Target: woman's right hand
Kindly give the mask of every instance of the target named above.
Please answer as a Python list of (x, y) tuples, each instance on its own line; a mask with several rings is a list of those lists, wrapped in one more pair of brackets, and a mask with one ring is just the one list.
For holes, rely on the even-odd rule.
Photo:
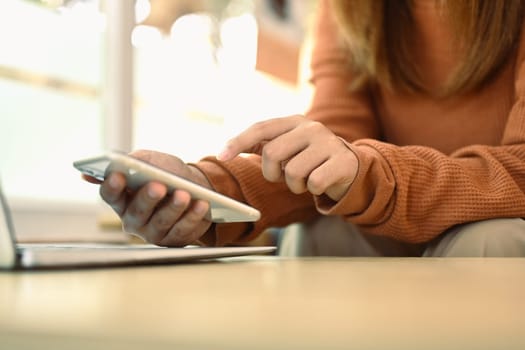
[[(125, 175), (114, 171), (101, 183), (100, 194), (103, 200), (112, 207), (121, 219), (125, 231), (140, 236), (148, 242), (162, 246), (170, 246), (181, 247), (195, 242), (210, 228), (211, 222), (205, 218), (209, 210), (209, 203), (202, 200), (193, 200), (188, 192), (181, 190), (176, 190), (172, 193), (168, 193), (167, 187), (161, 183), (153, 181), (146, 184), (134, 192), (127, 189)], [(178, 158), (168, 154), (152, 151), (137, 151), (129, 154), (132, 156), (197, 183), (208, 188), (212, 188), (204, 174), (194, 167), (188, 165)]]

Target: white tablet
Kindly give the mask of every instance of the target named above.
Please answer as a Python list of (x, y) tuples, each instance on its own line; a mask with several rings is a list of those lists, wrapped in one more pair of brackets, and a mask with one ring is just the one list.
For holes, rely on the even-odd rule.
[(102, 181), (110, 171), (116, 171), (122, 173), (126, 176), (129, 189), (136, 189), (150, 181), (157, 181), (167, 185), (170, 192), (176, 189), (181, 189), (190, 193), (193, 198), (205, 200), (210, 203), (210, 213), (208, 213), (208, 217), (211, 221), (219, 223), (223, 222), (250, 222), (257, 221), (260, 217), (260, 212), (256, 209), (238, 201), (204, 187), (167, 171), (148, 163), (129, 156), (123, 153), (114, 152), (110, 152), (101, 156), (79, 160), (73, 163), (74, 167), (83, 173)]

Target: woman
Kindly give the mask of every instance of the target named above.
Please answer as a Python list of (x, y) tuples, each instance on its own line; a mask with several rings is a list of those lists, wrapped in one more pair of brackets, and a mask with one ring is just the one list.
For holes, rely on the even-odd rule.
[[(173, 156), (149, 151), (134, 152), (137, 156), (258, 208), (263, 218), (255, 224), (212, 224), (204, 219), (208, 203), (190, 200), (189, 194), (180, 191), (168, 196), (163, 185), (151, 182), (132, 195), (126, 192), (123, 176), (115, 172), (101, 185), (101, 195), (121, 217), (125, 228), (156, 244), (182, 246), (196, 241), (217, 245), (247, 242), (268, 227), (303, 222), (314, 252), (332, 255), (331, 248), (325, 251), (323, 245), (341, 247), (344, 255), (495, 255), (500, 256), (525, 255), (525, 184), (525, 37), (522, 32), (525, 1), (494, 1), (472, 0), (457, 1), (409, 0), (401, 1), (321, 0), (312, 63), (312, 81), (316, 89), (308, 115), (273, 119), (256, 124), (228, 142), (227, 147), (216, 157), (208, 157), (189, 167)], [(235, 157), (242, 151), (254, 152), (248, 157)], [(331, 238), (334, 232), (344, 232)]]

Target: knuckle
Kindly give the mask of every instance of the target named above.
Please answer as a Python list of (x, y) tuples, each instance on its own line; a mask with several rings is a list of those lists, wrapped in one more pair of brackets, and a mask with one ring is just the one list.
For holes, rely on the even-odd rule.
[(277, 182), (281, 179), (282, 173), (282, 172), (275, 168), (265, 167), (263, 167), (262, 172), (265, 179), (271, 182)]
[(323, 178), (318, 176), (313, 175), (308, 178), (307, 185), (308, 191), (315, 195), (319, 195), (325, 192), (326, 188), (326, 186), (325, 182)]
[(290, 170), (285, 172), (285, 177), (286, 183), (288, 187), (293, 193), (298, 194), (304, 193), (306, 189), (305, 186), (305, 180), (303, 176), (296, 170)]
[(288, 179), (294, 181), (303, 180), (304, 178), (304, 174), (302, 170), (297, 167), (295, 167), (287, 165), (284, 170), (285, 176)]
[(317, 121), (310, 121), (306, 123), (303, 123), (303, 126), (308, 132), (317, 133), (320, 131), (324, 130), (325, 128), (323, 124)]
[(268, 144), (263, 148), (262, 153), (263, 159), (267, 161), (274, 162), (279, 161), (279, 153), (277, 149), (271, 145), (269, 144)]

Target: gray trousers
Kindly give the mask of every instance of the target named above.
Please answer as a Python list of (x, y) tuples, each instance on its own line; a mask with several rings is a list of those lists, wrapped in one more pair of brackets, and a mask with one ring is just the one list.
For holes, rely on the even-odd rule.
[(525, 220), (518, 218), (509, 219), (505, 218), (487, 220), (465, 224), (453, 227), (432, 241), (424, 244), (410, 244), (379, 236), (363, 234), (353, 225), (344, 221), (338, 217), (325, 216), (310, 224), (293, 224), (282, 230), (277, 254), (282, 256), (383, 256), (400, 257), (404, 256), (445, 257), (525, 257)]

